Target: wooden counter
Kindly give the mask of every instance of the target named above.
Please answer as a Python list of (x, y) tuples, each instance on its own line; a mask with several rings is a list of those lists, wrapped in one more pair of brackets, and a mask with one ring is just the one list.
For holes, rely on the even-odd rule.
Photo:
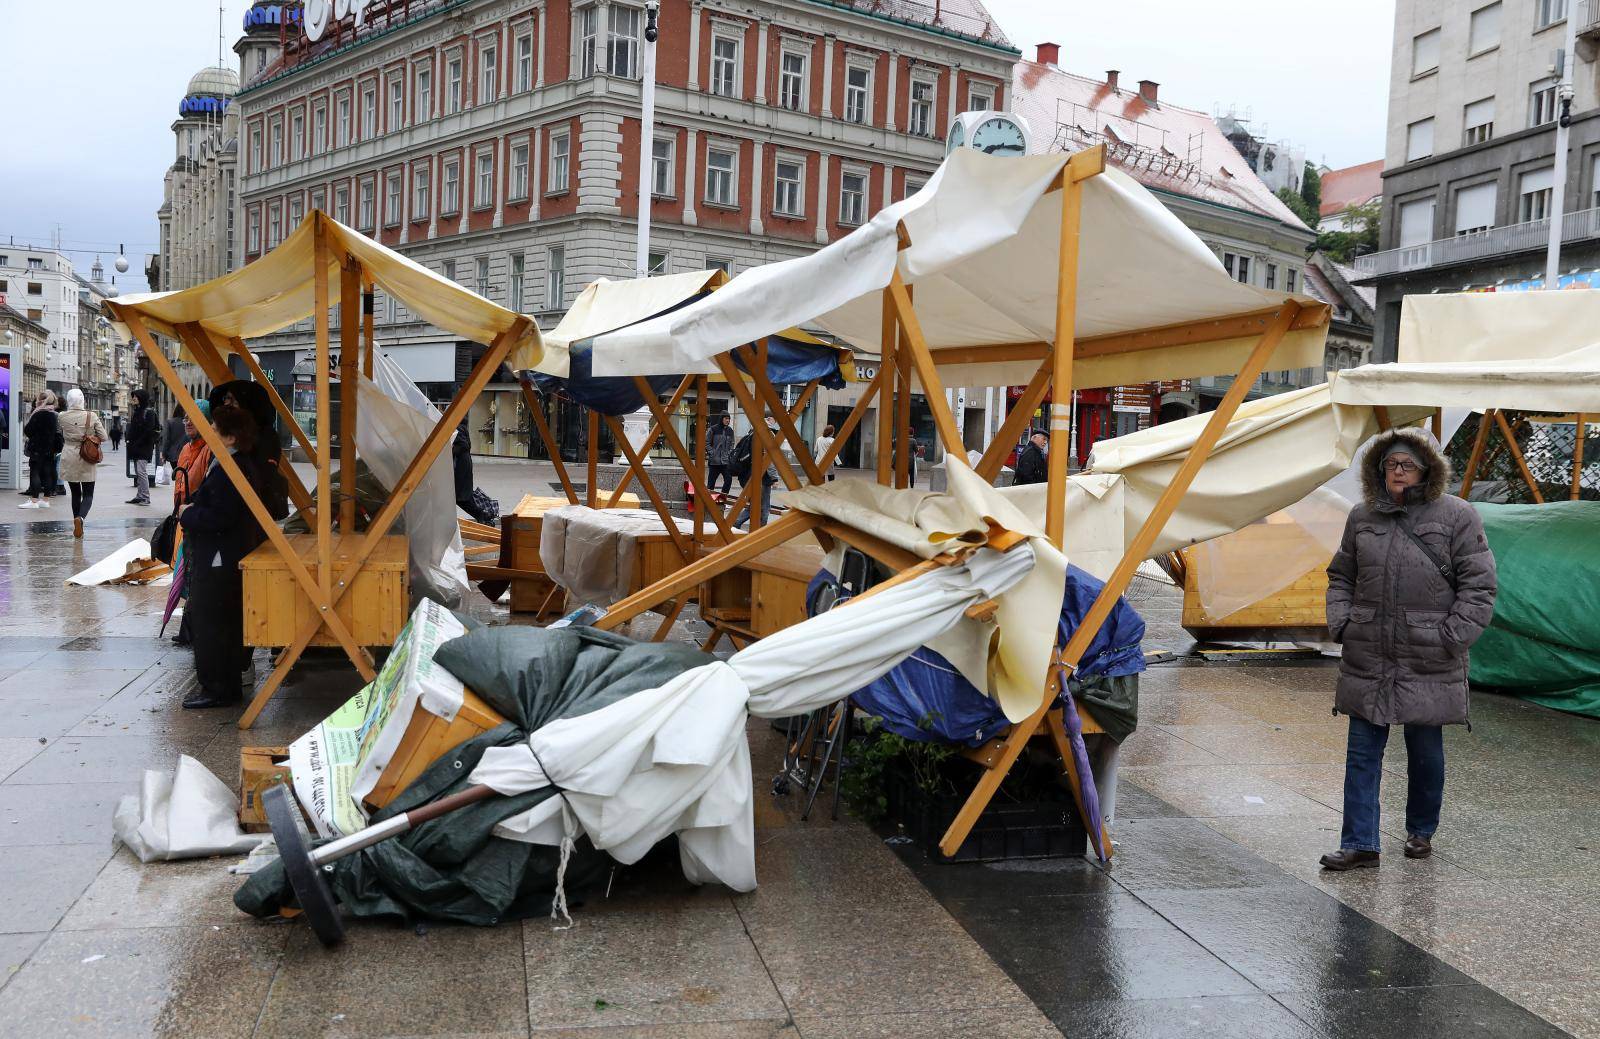
[[(361, 646), (392, 646), (410, 613), (407, 537), (401, 535), (384, 536), (335, 610)], [(246, 646), (281, 647), (291, 644), (299, 630), (314, 615), (314, 607), (294, 579), (279, 552), (268, 541), (240, 561), (244, 587), (244, 622)], [(318, 567), (316, 535), (308, 533), (288, 536), (289, 543), (314, 578)], [(347, 565), (365, 534), (336, 535), (332, 555), (335, 578)], [(315, 646), (340, 645), (324, 627), (309, 643)]]

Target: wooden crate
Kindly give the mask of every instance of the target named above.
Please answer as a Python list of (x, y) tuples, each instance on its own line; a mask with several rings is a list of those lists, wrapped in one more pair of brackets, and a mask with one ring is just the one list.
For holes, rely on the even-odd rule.
[[(1277, 593), (1223, 616), (1212, 616), (1200, 602), (1199, 589), (1207, 563), (1207, 556), (1193, 547), (1182, 550), (1185, 567), (1182, 625), (1197, 638), (1246, 641), (1267, 640), (1325, 640), (1327, 636), (1325, 606), (1327, 584), (1326, 561), (1302, 573), (1291, 583)], [(1264, 559), (1271, 559), (1284, 539), (1301, 537), (1293, 529), (1273, 524), (1255, 524), (1227, 536), (1249, 539), (1249, 550)]]
[(821, 567), (824, 552), (813, 538), (808, 538), (777, 546), (701, 585), (699, 590), (701, 615), (707, 622), (752, 638), (765, 637), (806, 619), (806, 593), (810, 581)]
[(284, 747), (243, 747), (240, 751), (240, 803), (238, 815), (241, 827), (248, 832), (265, 832), (269, 829), (260, 796), (272, 786), (291, 783), (291, 774), (287, 762), (288, 749)]
[(460, 744), (504, 723), (506, 719), (470, 690), (465, 690), (463, 704), (453, 721), (448, 722), (430, 713), (418, 705), (393, 756), (385, 766), (375, 787), (365, 800), (372, 809), (382, 809), (440, 757)]
[[(526, 572), (525, 576), (510, 579), (510, 611), (520, 613), (536, 613), (543, 617), (558, 616), (565, 612), (566, 598), (551, 579), (545, 576), (540, 555), (543, 516), (549, 510), (571, 504), (566, 498), (525, 495), (514, 509), (501, 517), (501, 543), (500, 566)], [(617, 508), (639, 508), (639, 498), (632, 492), (625, 492), (618, 503)], [(601, 492), (601, 501), (608, 499), (609, 492)]]
[[(382, 538), (336, 610), (358, 644), (365, 646), (391, 646), (410, 615), (407, 538), (398, 534)], [(243, 572), (245, 644), (257, 647), (282, 647), (292, 643), (300, 629), (317, 612), (270, 541), (257, 548), (239, 563)], [(289, 542), (307, 569), (315, 576), (318, 564), (315, 534), (290, 535)], [(364, 534), (338, 536), (332, 549), (335, 574), (348, 564)], [(313, 646), (336, 646), (340, 643), (324, 628), (310, 641)]]

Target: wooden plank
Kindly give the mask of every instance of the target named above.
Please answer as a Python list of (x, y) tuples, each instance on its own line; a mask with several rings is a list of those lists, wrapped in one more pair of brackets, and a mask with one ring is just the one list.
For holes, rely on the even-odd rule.
[(1536, 504), (1544, 504), (1543, 495), (1528, 466), (1512, 430), (1506, 420), (1502, 410), (1496, 410), (1495, 419), (1507, 446)]
[[(646, 476), (640, 480), (641, 486), (661, 519), (681, 558), (688, 563), (693, 557), (691, 546), (678, 528), (670, 509), (655, 487), (653, 481)], [(632, 468), (643, 468), (642, 460), (633, 445), (629, 442), (619, 420), (610, 416), (602, 416)]]
[(600, 417), (598, 412), (590, 407), (587, 418), (587, 484), (586, 491), (587, 503), (590, 508), (598, 508), (598, 457), (600, 433)]
[(822, 485), (825, 479), (803, 438), (799, 432), (767, 374), (766, 364), (752, 364), (753, 369), (751, 381), (755, 393), (774, 417), (785, 440), (789, 443), (811, 484)]
[(876, 477), (879, 484), (886, 487), (894, 486), (894, 476), (892, 447), (894, 440), (894, 400), (896, 389), (895, 361), (898, 353), (896, 316), (890, 299), (886, 293), (882, 303), (882, 320), (880, 338), (880, 368), (878, 376), (882, 381), (880, 388), (877, 418), (877, 444)]
[(374, 283), (370, 275), (363, 268), (362, 277), (362, 372), (368, 380), (373, 379), (375, 364), (375, 338), (374, 334), (375, 302)]
[[(763, 409), (739, 374), (729, 354), (716, 355), (715, 360), (740, 404), (752, 418), (752, 428), (755, 443), (760, 445), (761, 453), (771, 456), (781, 478), (790, 490), (800, 487), (800, 482), (786, 458), (766, 427)], [(757, 462), (764, 462), (764, 458), (752, 459), (751, 486), (759, 486), (764, 465), (757, 467)], [(752, 497), (751, 516), (759, 515), (759, 507)]]
[(1576, 414), (1574, 456), (1572, 471), (1570, 494), (1569, 500), (1579, 500), (1581, 492), (1581, 476), (1583, 467), (1584, 445), (1586, 430), (1586, 417), (1584, 413)]
[(878, 371), (864, 388), (859, 399), (841, 426), (836, 432), (835, 440), (818, 463), (818, 467), (826, 474), (834, 463), (846, 442), (864, 417), (868, 405), (874, 396), (878, 394), (883, 384), (883, 371), (881, 365)]
[(1492, 422), (1493, 409), (1488, 409), (1481, 415), (1480, 422), (1458, 492), (1459, 496), (1464, 499), (1468, 497), (1482, 461)]
[(550, 457), (564, 492), (570, 504), (578, 504), (579, 500), (542, 406), (542, 401), (534, 395), (532, 388), (523, 380), (519, 379), (519, 387), (525, 407), (529, 410), (531, 419)]
[[(636, 376), (634, 382), (674, 455), (682, 466), (696, 494), (696, 537), (691, 544), (698, 545), (698, 524), (702, 502), (709, 502), (711, 492), (704, 479), (704, 468), (698, 467), (681, 440), (646, 379)], [(713, 518), (724, 543), (732, 540), (734, 535), (725, 518), (713, 511)], [(646, 478), (641, 481), (652, 500), (657, 499), (652, 480)], [(695, 552), (691, 549), (689, 558), (693, 558)], [(703, 433), (701, 441), (703, 455)]]
[(922, 560), (913, 553), (869, 534), (835, 520), (825, 519), (821, 525), (821, 529), (832, 536), (894, 570), (903, 570), (916, 565)]
[(340, 381), (341, 391), (339, 471), (340, 475), (339, 529), (346, 533), (355, 531), (356, 513), (356, 453), (357, 381), (360, 348), (361, 268), (352, 261), (347, 261), (341, 271)]
[(911, 485), (911, 462), (915, 445), (910, 433), (911, 375), (910, 359), (904, 336), (904, 328), (900, 325), (897, 340), (895, 368), (897, 394), (895, 398), (893, 442), (896, 448), (893, 452), (895, 475), (895, 487), (904, 489)]
[(924, 389), (924, 398), (934, 419), (936, 430), (946, 452), (965, 459), (965, 449), (961, 433), (957, 426), (935, 365), (929, 355), (927, 342), (915, 313), (911, 297), (896, 268), (892, 276), (888, 292), (900, 326), (908, 343), (910, 357)]
[(1053, 357), (1048, 352), (1034, 375), (1029, 381), (1013, 407), (1008, 412), (994, 438), (985, 450), (975, 470), (978, 476), (993, 484), (1004, 464), (1004, 459), (1032, 419), (1033, 413), (1048, 392), (1053, 371)]
[[(677, 408), (693, 380), (693, 376), (686, 376), (681, 379), (666, 408), (669, 414)], [(623, 474), (606, 507), (614, 509), (619, 498), (635, 475), (635, 471), (631, 468)], [(656, 440), (661, 434), (661, 426), (653, 423), (642, 446), (642, 451), (646, 454), (653, 450)]]
[[(699, 376), (695, 384), (696, 396), (694, 429), (695, 455), (693, 462), (694, 470), (703, 475), (708, 474), (707, 438), (709, 429), (709, 415), (708, 384), (705, 376)], [(693, 534), (696, 556), (698, 557), (708, 505), (712, 499), (709, 494), (703, 495), (697, 491), (695, 499)]]
[(1066, 482), (1071, 452), (1073, 377), (1082, 190), (1080, 181), (1070, 180), (1063, 187), (1058, 249), (1057, 295), (1052, 360), (1049, 448), (1047, 458), (1046, 535), (1057, 548), (1064, 548)]
[(1393, 424), (1390, 418), (1389, 412), (1386, 406), (1376, 405), (1373, 408), (1374, 416), (1378, 424), (1380, 431), (1386, 431), (1393, 428)]
[(332, 523), (333, 505), (331, 488), (332, 442), (330, 397), (331, 393), (330, 363), (331, 358), (328, 269), (330, 258), (324, 218), (318, 213), (314, 218), (314, 311), (315, 341), (313, 355), (316, 392), (316, 426), (317, 510), (314, 526), (319, 546), (317, 572), (324, 602), (330, 598), (332, 582)]

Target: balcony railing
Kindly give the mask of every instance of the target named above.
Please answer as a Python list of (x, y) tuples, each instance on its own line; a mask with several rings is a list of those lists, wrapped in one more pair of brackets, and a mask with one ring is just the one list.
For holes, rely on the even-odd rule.
[(1600, 33), (1600, 0), (1579, 0), (1576, 7), (1577, 22), (1576, 29), (1578, 36), (1584, 36)]
[[(1382, 276), (1544, 248), (1549, 238), (1549, 220), (1544, 219), (1491, 228), (1440, 240), (1356, 257), (1353, 263), (1358, 273), (1368, 276)], [(1563, 242), (1600, 237), (1600, 207), (1566, 213), (1563, 218), (1562, 237)]]

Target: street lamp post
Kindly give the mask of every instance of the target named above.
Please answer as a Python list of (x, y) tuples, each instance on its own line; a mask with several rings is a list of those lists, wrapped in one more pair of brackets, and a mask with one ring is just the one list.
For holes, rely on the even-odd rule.
[(1559, 289), (1558, 276), (1563, 227), (1564, 191), (1567, 175), (1571, 107), (1574, 95), (1572, 70), (1575, 58), (1576, 37), (1579, 14), (1575, 0), (1567, 0), (1564, 48), (1561, 54), (1561, 74), (1557, 92), (1557, 118), (1546, 264), (1544, 289), (1550, 290)]
[(639, 140), (639, 168), (638, 233), (636, 263), (636, 276), (643, 277), (649, 275), (649, 256), (652, 192), (653, 135), (656, 79), (656, 43), (659, 32), (659, 0), (647, 0), (645, 12), (646, 20), (641, 58), (641, 126)]

